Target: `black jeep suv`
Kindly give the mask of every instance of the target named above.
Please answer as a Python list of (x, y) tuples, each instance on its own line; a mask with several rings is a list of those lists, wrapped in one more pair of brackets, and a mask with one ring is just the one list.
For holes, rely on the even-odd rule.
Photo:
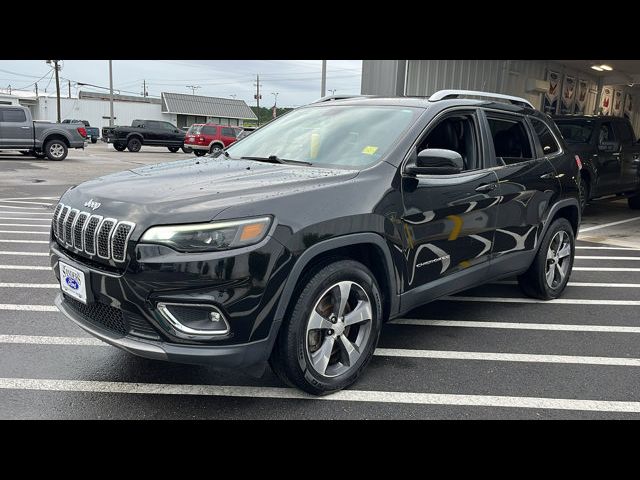
[(479, 92), (442, 91), (427, 99), (361, 97), (319, 102), (293, 110), (216, 155), (139, 168), (94, 179), (67, 190), (56, 207), (51, 231), (51, 265), (62, 286), (55, 305), (67, 316), (96, 337), (130, 352), (155, 359), (257, 370), (268, 362), (283, 381), (317, 395), (338, 390), (356, 381), (373, 354), (383, 322), (440, 297), (504, 277), (517, 276), (525, 293), (544, 300), (558, 297), (566, 286), (573, 265), (574, 241), (580, 220), (578, 197), (579, 166), (552, 121), (523, 99)]

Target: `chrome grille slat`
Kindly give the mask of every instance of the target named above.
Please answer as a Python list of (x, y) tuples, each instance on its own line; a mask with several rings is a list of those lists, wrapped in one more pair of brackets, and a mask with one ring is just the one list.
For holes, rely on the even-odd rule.
[(107, 218), (84, 211), (59, 203), (55, 209), (52, 221), (53, 234), (61, 246), (83, 253), (91, 257), (97, 256), (102, 259), (123, 263), (126, 259), (127, 245), (135, 227), (135, 223), (123, 221), (113, 218)]

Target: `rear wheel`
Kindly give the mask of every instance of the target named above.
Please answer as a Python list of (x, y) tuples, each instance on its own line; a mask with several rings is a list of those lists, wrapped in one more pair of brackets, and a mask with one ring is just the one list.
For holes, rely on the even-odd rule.
[(114, 143), (113, 145), (116, 150), (120, 152), (125, 150), (126, 146), (125, 144), (118, 143)]
[(635, 210), (639, 210), (640, 208), (640, 192), (637, 193), (637, 194), (628, 198), (628, 204), (629, 208)]
[(132, 138), (128, 141), (127, 145), (127, 149), (131, 152), (139, 152), (141, 148), (142, 144), (140, 140), (137, 138)]
[(216, 143), (216, 144), (211, 145), (210, 150), (209, 148), (209, 153), (214, 154), (214, 155), (221, 150), (222, 150), (223, 147), (219, 144)]
[(193, 152), (196, 156), (200, 157), (205, 155), (207, 152), (203, 150), (194, 150)]
[(581, 175), (579, 182), (579, 202), (581, 213), (584, 213), (585, 208), (589, 200), (590, 188), (588, 181)]
[(278, 376), (286, 383), (316, 395), (327, 394), (347, 387), (356, 381), (370, 360), (377, 343), (382, 323), (382, 306), (380, 292), (376, 281), (369, 269), (359, 262), (348, 260), (338, 260), (331, 263), (319, 265), (303, 278), (293, 309), (281, 328), (270, 359), (271, 366)]
[(564, 290), (569, 279), (573, 265), (575, 250), (575, 237), (573, 229), (568, 220), (564, 218), (558, 218), (551, 224), (542, 241), (532, 264), (528, 270), (518, 278), (518, 283), (525, 294), (532, 297), (547, 300), (558, 298)]
[(93, 144), (97, 143), (98, 139), (96, 137), (92, 137), (91, 139), (91, 143)]
[(188, 147), (184, 147), (184, 146), (181, 148), (183, 152), (189, 154), (193, 152), (193, 149)]
[(167, 147), (170, 152), (172, 153), (176, 153), (179, 149), (179, 147)]
[(49, 160), (57, 161), (61, 161), (65, 159), (68, 153), (68, 149), (65, 143), (60, 140), (55, 139), (53, 140), (49, 140), (45, 145), (44, 153)]

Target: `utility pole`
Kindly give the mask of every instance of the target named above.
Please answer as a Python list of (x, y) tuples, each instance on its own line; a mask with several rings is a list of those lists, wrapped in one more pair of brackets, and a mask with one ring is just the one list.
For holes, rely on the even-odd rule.
[(57, 112), (57, 122), (59, 123), (61, 122), (60, 109), (60, 92), (59, 71), (60, 69), (59, 64), (59, 60), (47, 60), (47, 62), (50, 66), (53, 62), (56, 82)]
[(143, 80), (143, 84), (142, 95), (143, 97), (147, 97), (148, 95), (148, 90), (146, 84), (146, 80), (147, 79)]
[(327, 60), (322, 60), (322, 69), (321, 90), (321, 97), (324, 97), (326, 94), (326, 64)]
[(9, 83), (8, 88), (8, 94), (11, 95), (11, 86)]
[(192, 95), (195, 95), (195, 90), (202, 87), (198, 86), (200, 85), (187, 85), (186, 88), (188, 88), (192, 89)]
[(38, 96), (38, 84), (36, 81), (35, 86), (35, 88), (36, 100)]
[(259, 74), (256, 75), (257, 80), (255, 84), (257, 90), (256, 91), (256, 95), (255, 93), (254, 98), (256, 99), (257, 105), (257, 115), (258, 119), (257, 121), (257, 125), (260, 126), (260, 98), (261, 100), (260, 89)]
[(275, 97), (273, 111), (273, 118), (275, 119), (277, 116), (277, 98), (279, 94), (279, 92), (272, 92), (272, 94)]
[(72, 81), (68, 80), (68, 98), (71, 98), (71, 82)]
[(110, 102), (110, 108), (109, 127), (113, 127), (114, 125), (114, 119), (113, 96), (113, 85), (112, 64), (112, 60), (109, 60), (109, 83), (110, 87), (109, 88), (110, 92), (109, 96)]

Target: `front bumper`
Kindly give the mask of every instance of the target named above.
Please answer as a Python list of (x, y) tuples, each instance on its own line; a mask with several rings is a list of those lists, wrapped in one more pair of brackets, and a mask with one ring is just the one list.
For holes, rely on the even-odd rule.
[(245, 368), (264, 362), (269, 356), (272, 344), (271, 335), (267, 339), (245, 344), (220, 346), (180, 345), (160, 341), (146, 340), (129, 335), (120, 336), (98, 326), (88, 318), (70, 308), (64, 300), (62, 293), (58, 293), (54, 301), (56, 306), (64, 315), (93, 336), (111, 345), (136, 355), (152, 359), (169, 361), (181, 363), (212, 365), (229, 368)]

